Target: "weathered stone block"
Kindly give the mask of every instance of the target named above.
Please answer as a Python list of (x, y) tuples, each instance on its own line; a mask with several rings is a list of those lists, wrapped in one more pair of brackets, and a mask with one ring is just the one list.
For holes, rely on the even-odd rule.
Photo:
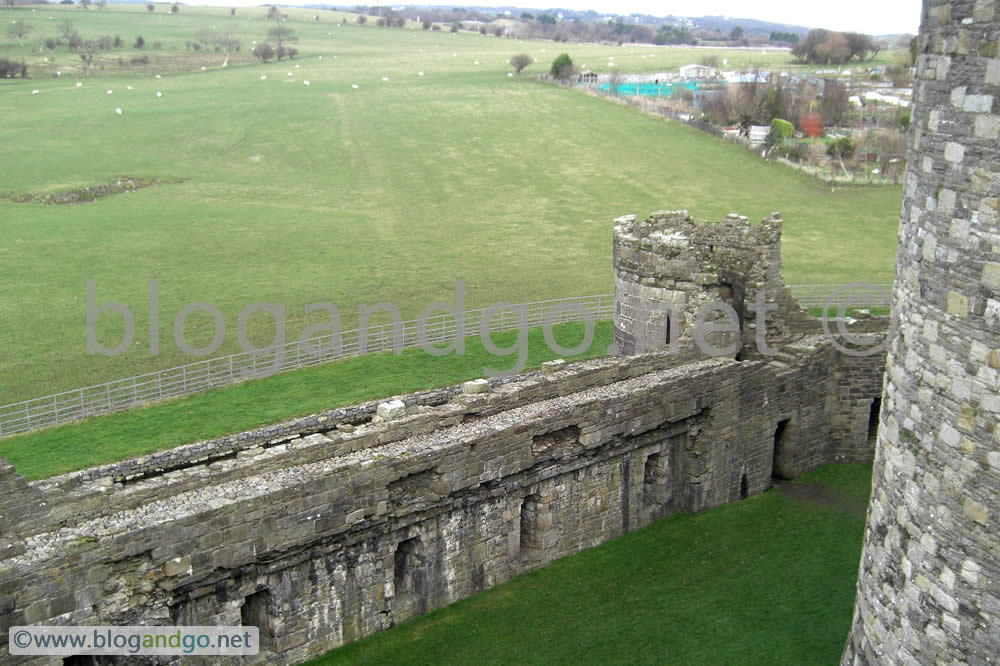
[(944, 156), (947, 161), (957, 164), (960, 163), (964, 160), (965, 150), (964, 146), (957, 142), (946, 142), (944, 149)]
[(947, 313), (961, 317), (968, 317), (968, 297), (961, 293), (957, 292), (949, 292), (947, 300)]
[(975, 118), (974, 125), (974, 135), (979, 138), (993, 140), (1000, 138), (1000, 116), (994, 115), (979, 115)]
[(991, 113), (994, 99), (993, 95), (967, 95), (964, 100), (962, 107), (964, 111), (972, 113)]
[(406, 416), (407, 411), (406, 406), (401, 400), (397, 399), (385, 402), (379, 404), (376, 411), (376, 415), (385, 421), (395, 420)]
[(478, 394), (487, 393), (489, 390), (489, 385), (488, 380), (482, 378), (464, 382), (462, 388), (464, 394)]
[(543, 372), (547, 375), (552, 375), (564, 369), (567, 365), (565, 359), (555, 359), (555, 360), (544, 362), (542, 364)]
[(989, 513), (985, 505), (977, 501), (967, 497), (964, 502), (963, 507), (963, 511), (966, 516), (976, 522), (984, 525), (987, 524)]

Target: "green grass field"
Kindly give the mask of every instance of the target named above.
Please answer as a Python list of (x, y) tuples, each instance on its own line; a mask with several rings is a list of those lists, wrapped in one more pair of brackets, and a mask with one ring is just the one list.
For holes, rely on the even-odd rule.
[[(496, 373), (514, 369), (518, 353), (502, 358), (488, 352), (478, 338), (468, 338), (463, 355), (432, 356), (419, 349), (408, 350), (397, 356), (390, 352), (361, 356), (248, 382), (67, 425), (0, 440), (0, 455), (9, 461), (23, 477), (34, 480), (241, 431), (345, 405), (457, 383), (485, 376), (487, 367)], [(522, 344), (516, 332), (493, 333), (490, 339), (501, 348), (527, 348), (526, 371), (559, 356), (546, 345), (542, 329), (531, 329)], [(605, 355), (613, 337), (611, 322), (596, 322), (590, 349), (568, 360), (581, 360)], [(584, 339), (584, 324), (570, 323), (553, 326), (554, 339), (564, 347), (577, 347)]]
[[(220, 66), (222, 54), (187, 54), (183, 43), (201, 29), (233, 30), (242, 36), (244, 50), (266, 35), (265, 9), (184, 8), (174, 16), (161, 4), (152, 15), (141, 6), (112, 6), (105, 11), (49, 6), (4, 12), (35, 27), (23, 46), (0, 36), (0, 57), (26, 58), (36, 78), (0, 81), (1, 136), (7, 165), (0, 191), (9, 195), (52, 192), (107, 183), (118, 176), (159, 179), (160, 185), (86, 204), (65, 206), (0, 202), (0, 404), (193, 361), (173, 343), (173, 317), (189, 302), (211, 302), (225, 315), (226, 331), (217, 355), (239, 351), (235, 325), (242, 308), (254, 302), (282, 303), (287, 307), (287, 339), (295, 339), (306, 325), (320, 321), (304, 314), (307, 303), (337, 303), (349, 328), (361, 303), (394, 302), (411, 319), (429, 302), (453, 299), (455, 279), (467, 280), (467, 307), (611, 292), (611, 221), (618, 215), (684, 207), (703, 220), (736, 211), (757, 220), (778, 209), (787, 220), (783, 246), (788, 283), (892, 280), (900, 187), (834, 190), (697, 131), (534, 79), (561, 50), (592, 69), (604, 70), (610, 58), (626, 71), (673, 69), (708, 52), (682, 49), (527, 42), (472, 34), (337, 25), (338, 13), (288, 10), (301, 55), (292, 62)], [(63, 47), (46, 56), (30, 52), (68, 18), (85, 38), (119, 34), (128, 45), (141, 33), (147, 43), (163, 42), (150, 64), (125, 74), (111, 61), (140, 53), (130, 48), (110, 52), (106, 73), (81, 77), (78, 58)], [(113, 357), (86, 354), (86, 280), (96, 280), (96, 301), (126, 303), (136, 316), (136, 338), (129, 352)], [(159, 354), (149, 354), (148, 282), (160, 281)], [(187, 318), (186, 339), (193, 346), (206, 346), (212, 339), (209, 315), (199, 312)], [(730, 67), (744, 62), (787, 68), (788, 54), (729, 51)], [(270, 343), (275, 328), (269, 317), (257, 314), (248, 322), (251, 342)], [(120, 339), (121, 320), (110, 313), (98, 321), (99, 340), (111, 347)], [(520, 77), (508, 77), (507, 58), (523, 50), (539, 59)]]
[[(611, 231), (613, 217), (684, 207), (703, 220), (738, 212), (759, 220), (777, 209), (785, 216), (784, 271), (788, 283), (891, 282), (901, 193), (897, 186), (834, 189), (692, 129), (534, 79), (563, 50), (583, 68), (643, 72), (670, 70), (716, 53), (733, 67), (803, 69), (778, 52), (584, 45), (357, 26), (353, 14), (287, 9), (300, 53), (296, 60), (257, 65), (246, 52), (270, 27), (263, 8), (184, 7), (174, 16), (161, 3), (152, 14), (140, 5), (85, 11), (65, 6), (20, 7), (3, 15), (34, 27), (23, 46), (0, 34), (0, 57), (24, 59), (33, 70), (30, 80), (0, 80), (0, 135), (7, 163), (0, 191), (0, 404), (189, 362), (172, 339), (173, 317), (186, 303), (211, 302), (225, 315), (226, 333), (218, 355), (239, 351), (235, 327), (241, 309), (255, 301), (285, 304), (289, 341), (318, 319), (305, 315), (306, 304), (337, 303), (349, 328), (360, 303), (392, 302), (410, 319), (432, 301), (452, 301), (456, 278), (465, 279), (467, 307), (612, 292)], [(871, 467), (827, 466), (803, 479), (840, 493), (835, 503), (812, 504), (774, 491), (706, 513), (676, 516), (324, 657), (319, 663), (836, 663), (848, 630)], [(501, 363), (471, 340), (466, 355), (432, 358), (418, 350), (352, 359), (1, 441), (0, 453), (33, 480), (342, 405), (470, 379)], [(86, 280), (97, 282), (97, 302), (125, 302), (136, 317), (136, 340), (129, 352), (112, 358), (85, 353)], [(148, 48), (97, 53), (105, 66), (86, 78), (75, 53), (33, 51), (67, 19), (88, 39), (118, 34), (130, 46), (141, 33)], [(73, 206), (16, 203), (9, 198), (107, 184), (120, 175), (161, 181), (153, 187)], [(222, 69), (222, 54), (186, 52), (185, 42), (212, 28), (240, 33), (244, 50)], [(148, 282), (160, 280), (159, 355), (149, 355)], [(191, 315), (185, 333), (189, 345), (206, 345), (212, 337), (207, 316)], [(248, 323), (252, 343), (271, 342), (274, 323), (259, 315)], [(538, 59), (521, 77), (508, 77), (508, 57), (523, 50)], [(110, 347), (120, 338), (121, 323), (109, 315), (99, 321), (99, 339)], [(610, 326), (602, 322), (588, 356), (601, 355), (610, 341)], [(529, 367), (553, 357), (534, 331)], [(580, 327), (562, 326), (559, 340), (572, 345)], [(128, 65), (129, 57), (150, 55), (149, 65)]]
[(341, 664), (688, 664), (793, 665), (838, 663), (850, 625), (866, 510), (871, 482), (871, 464), (825, 466), (794, 481), (799, 493), (777, 489), (703, 513), (676, 515), (602, 545), (558, 561), (485, 592), (350, 645), (310, 662), (313, 666)]

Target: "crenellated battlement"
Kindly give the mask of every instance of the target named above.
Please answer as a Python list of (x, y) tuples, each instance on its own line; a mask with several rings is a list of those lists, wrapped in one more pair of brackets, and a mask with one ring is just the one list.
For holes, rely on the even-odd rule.
[[(668, 348), (692, 354), (693, 358), (713, 356), (748, 357), (773, 342), (791, 339), (796, 332), (819, 332), (819, 324), (807, 318), (794, 301), (781, 276), (781, 217), (777, 212), (753, 226), (746, 217), (733, 214), (718, 222), (696, 223), (686, 210), (654, 212), (643, 221), (632, 215), (616, 219), (614, 231), (614, 260), (616, 288), (615, 342), (619, 353), (625, 355)], [(695, 337), (699, 324), (710, 323), (725, 327), (727, 317), (735, 317), (728, 331), (713, 331), (704, 336), (705, 342), (700, 350)], [(733, 309), (731, 316), (712, 308), (721, 304)], [(709, 346), (720, 350), (731, 347), (731, 353), (717, 353)]]

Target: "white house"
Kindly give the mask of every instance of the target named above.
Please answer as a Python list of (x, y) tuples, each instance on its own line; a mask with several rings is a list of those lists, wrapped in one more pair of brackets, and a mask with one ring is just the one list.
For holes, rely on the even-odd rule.
[(693, 80), (702, 80), (714, 78), (716, 74), (716, 68), (695, 64), (689, 64), (679, 68), (680, 76), (682, 79)]
[(766, 126), (750, 125), (749, 139), (752, 146), (756, 147), (761, 145), (765, 142), (770, 130), (770, 126)]

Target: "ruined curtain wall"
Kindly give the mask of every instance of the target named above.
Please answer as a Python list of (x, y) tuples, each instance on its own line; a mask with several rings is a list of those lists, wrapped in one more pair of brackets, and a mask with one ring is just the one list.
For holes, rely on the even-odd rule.
[(242, 624), (259, 626), (268, 661), (291, 664), (456, 600), (679, 511), (699, 511), (767, 490), (774, 476), (794, 476), (824, 463), (871, 456), (866, 430), (839, 432), (840, 422), (865, 422), (881, 387), (881, 358), (845, 356), (819, 337), (788, 346), (782, 361), (710, 360), (673, 367), (664, 353), (572, 364), (562, 371), (493, 382), (488, 393), (472, 395), (446, 390), (403, 397), (410, 414), (384, 423), (365, 407), (252, 433), (165, 454), (27, 484), (5, 473), (2, 478), (22, 499), (16, 510), (34, 513), (7, 547), (0, 569), (0, 631), (14, 624)]

